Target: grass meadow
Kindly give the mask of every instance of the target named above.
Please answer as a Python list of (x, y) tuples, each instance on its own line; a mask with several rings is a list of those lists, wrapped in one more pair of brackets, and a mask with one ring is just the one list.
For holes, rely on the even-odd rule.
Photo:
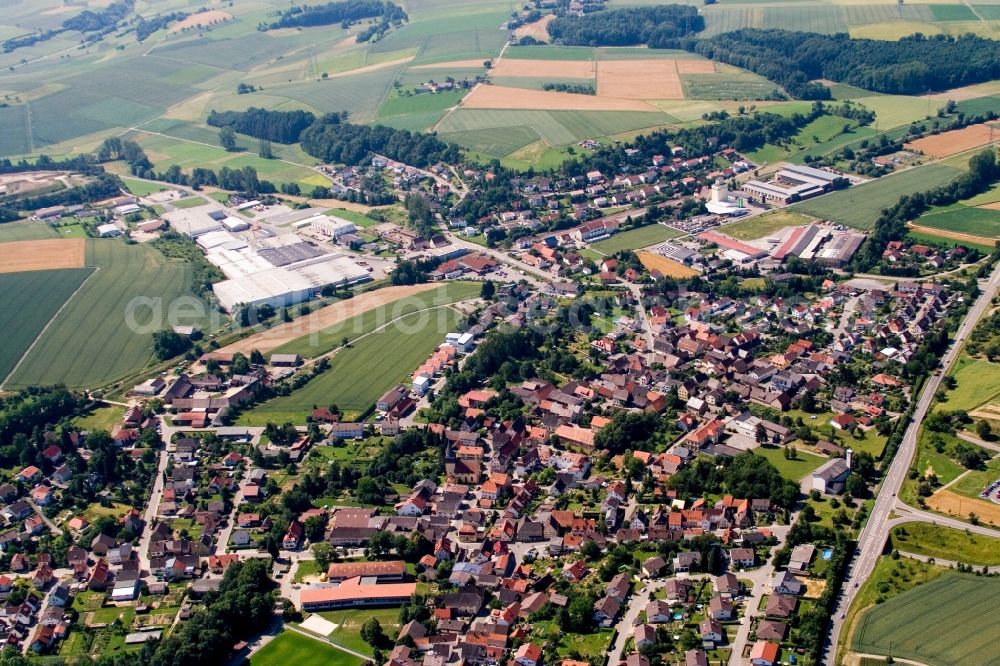
[(767, 236), (790, 226), (798, 226), (808, 224), (813, 221), (811, 217), (788, 209), (779, 209), (745, 220), (726, 225), (720, 230), (725, 234), (740, 240), (753, 240)]
[(910, 522), (894, 527), (891, 534), (893, 547), (901, 551), (910, 552), (941, 560), (945, 560), (977, 565), (1000, 565), (1000, 540), (932, 524), (917, 522)]

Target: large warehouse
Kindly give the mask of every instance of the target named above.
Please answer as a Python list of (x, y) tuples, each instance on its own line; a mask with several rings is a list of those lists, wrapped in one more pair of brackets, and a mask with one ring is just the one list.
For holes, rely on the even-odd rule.
[(211, 237), (205, 258), (229, 278), (212, 286), (221, 305), (230, 312), (239, 304), (256, 305), (268, 304), (278, 308), (310, 299), (318, 290), (327, 285), (353, 284), (371, 279), (368, 270), (343, 255), (324, 253), (291, 234), (274, 237), (261, 242), (258, 247), (250, 247), (235, 237), (224, 243), (220, 232)]

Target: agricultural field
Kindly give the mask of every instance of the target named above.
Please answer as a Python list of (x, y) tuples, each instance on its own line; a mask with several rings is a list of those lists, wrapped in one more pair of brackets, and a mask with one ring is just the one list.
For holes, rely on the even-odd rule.
[(0, 313), (0, 330), (4, 331), (5, 343), (0, 350), (0, 385), (59, 309), (91, 274), (94, 269), (88, 268), (35, 271), (0, 275), (0, 300), (6, 305)]
[(0, 224), (0, 243), (49, 239), (58, 238), (59, 234), (54, 228), (45, 222), (35, 221), (25, 221)]
[(644, 267), (650, 271), (655, 270), (668, 277), (686, 278), (699, 274), (696, 270), (679, 262), (648, 251), (639, 251), (637, 256)]
[(397, 383), (406, 381), (412, 371), (426, 359), (443, 340), (446, 332), (455, 331), (459, 318), (458, 312), (450, 308), (442, 308), (429, 314), (415, 313), (401, 318), (396, 323), (362, 336), (331, 358), (330, 368), (290, 395), (275, 398), (262, 403), (251, 412), (241, 415), (238, 422), (243, 425), (262, 425), (270, 421), (279, 423), (287, 421), (300, 422), (316, 406), (336, 405), (350, 417), (355, 417), (371, 407), (380, 395)]
[(681, 232), (671, 227), (659, 224), (652, 224), (639, 228), (616, 234), (607, 239), (595, 243), (590, 247), (606, 256), (624, 250), (632, 250), (646, 247), (680, 236)]
[(292, 663), (298, 666), (360, 666), (364, 661), (323, 641), (311, 638), (293, 631), (285, 631), (249, 659), (251, 666), (285, 666)]
[(887, 654), (891, 651), (894, 657), (914, 660), (929, 666), (970, 666), (988, 663), (1000, 656), (995, 637), (1000, 629), (1000, 619), (992, 610), (1000, 590), (1000, 580), (948, 572), (932, 581), (893, 597), (862, 614), (857, 623), (850, 647), (855, 651), (864, 653)]
[(1000, 132), (996, 126), (991, 124), (977, 124), (960, 129), (929, 136), (904, 144), (905, 149), (917, 151), (935, 158), (943, 158), (995, 142), (1000, 139)]
[(748, 219), (725, 225), (723, 231), (726, 235), (739, 240), (754, 240), (770, 235), (787, 227), (804, 225), (813, 222), (812, 217), (787, 209), (779, 209)]
[[(191, 268), (183, 263), (168, 260), (154, 249), (137, 245), (126, 245), (123, 241), (87, 239), (87, 266), (98, 269), (39, 337), (35, 346), (7, 381), (7, 388), (19, 388), (31, 385), (64, 383), (71, 388), (90, 388), (109, 383), (143, 367), (150, 360), (152, 332), (165, 327), (167, 323), (158, 323), (151, 317), (164, 314), (151, 299), (161, 299), (164, 309), (181, 297), (191, 297)], [(194, 322), (206, 327), (207, 321), (200, 319)], [(129, 317), (135, 315), (131, 327)]]
[(329, 352), (340, 346), (344, 337), (354, 340), (389, 324), (395, 320), (422, 310), (439, 309), (456, 302), (478, 297), (482, 286), (475, 282), (449, 282), (439, 288), (413, 294), (373, 308), (321, 330), (299, 337), (277, 347), (272, 350), (276, 353), (294, 353), (306, 358), (313, 358)]
[(1000, 565), (1000, 540), (993, 538), (961, 531), (937, 525), (919, 522), (910, 522), (894, 527), (891, 533), (892, 546), (896, 549), (942, 560), (975, 565)]
[(932, 209), (913, 222), (917, 226), (975, 236), (982, 238), (988, 243), (988, 239), (1000, 238), (1000, 210), (987, 208), (969, 207), (960, 203), (944, 208)]
[(870, 230), (881, 210), (895, 204), (902, 195), (930, 189), (948, 182), (960, 174), (959, 169), (941, 164), (929, 164), (886, 176), (855, 186), (792, 205), (789, 210), (865, 230)]
[(461, 108), (449, 114), (437, 125), (436, 130), (442, 138), (481, 153), (501, 158), (540, 139), (552, 146), (565, 146), (589, 138), (606, 136), (634, 130), (657, 127), (672, 122), (671, 116), (657, 111), (564, 111), (493, 109), (473, 109)]

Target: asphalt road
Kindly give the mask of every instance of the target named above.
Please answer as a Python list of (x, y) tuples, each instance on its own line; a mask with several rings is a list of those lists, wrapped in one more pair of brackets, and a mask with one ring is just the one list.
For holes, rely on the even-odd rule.
[(970, 309), (957, 331), (953, 342), (942, 359), (942, 371), (930, 376), (917, 403), (910, 425), (907, 429), (902, 442), (884, 479), (867, 523), (859, 537), (857, 549), (849, 568), (844, 590), (835, 608), (831, 628), (822, 663), (828, 666), (835, 666), (837, 644), (843, 629), (844, 615), (854, 600), (861, 586), (873, 572), (876, 562), (883, 551), (889, 530), (887, 525), (890, 513), (897, 504), (897, 495), (907, 474), (911, 462), (915, 454), (918, 432), (942, 380), (956, 359), (963, 343), (986, 310), (1000, 287), (1000, 264), (998, 264), (986, 283), (980, 283), (982, 293)]

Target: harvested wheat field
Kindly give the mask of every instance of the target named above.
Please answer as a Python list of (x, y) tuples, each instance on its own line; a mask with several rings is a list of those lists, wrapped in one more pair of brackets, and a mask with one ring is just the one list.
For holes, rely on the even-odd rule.
[(498, 77), (564, 78), (577, 79), (593, 78), (595, 74), (595, 62), (582, 60), (576, 61), (553, 60), (507, 59), (497, 60), (491, 70), (492, 75)]
[(943, 489), (936, 492), (926, 500), (927, 506), (935, 511), (956, 517), (967, 518), (970, 513), (975, 513), (981, 522), (993, 525), (1000, 525), (1000, 505), (989, 501), (965, 497), (947, 489)]
[(716, 71), (714, 62), (710, 60), (688, 59), (675, 60), (679, 74), (714, 74)]
[(697, 275), (697, 271), (681, 263), (647, 251), (641, 251), (636, 253), (638, 258), (646, 270), (657, 271), (665, 276), (682, 278)]
[(0, 244), (0, 273), (9, 273), (42, 270), (85, 267), (85, 238), (57, 239), (16, 241)]
[(399, 299), (439, 287), (439, 284), (427, 283), (408, 286), (391, 286), (358, 295), (348, 300), (338, 302), (315, 311), (305, 316), (252, 335), (219, 349), (222, 352), (242, 353), (248, 356), (254, 348), (265, 354), (276, 348), (311, 332), (325, 329), (367, 311), (387, 304)]
[(599, 96), (630, 99), (684, 99), (684, 94), (676, 60), (662, 59), (658, 60), (619, 60), (599, 61), (597, 68), (597, 91)]
[(638, 99), (620, 99), (610, 97), (546, 91), (480, 84), (462, 100), (461, 107), (471, 109), (511, 109), (544, 110), (613, 111), (655, 111), (656, 108)]
[(986, 124), (979, 124), (926, 137), (904, 144), (905, 149), (917, 150), (928, 156), (936, 158), (943, 158), (1000, 140), (1000, 128)]
[(549, 42), (548, 24), (557, 17), (553, 14), (549, 14), (534, 22), (520, 26), (514, 32), (516, 38), (531, 37), (540, 42)]
[(170, 32), (176, 33), (186, 29), (201, 27), (223, 22), (233, 19), (232, 15), (224, 11), (218, 10), (210, 10), (194, 14), (177, 23), (171, 27)]
[[(973, 243), (990, 246), (994, 244), (995, 238), (986, 237), (969, 234), (909, 223), (907, 226), (915, 231), (963, 242)], [(980, 207), (985, 208), (992, 208), (1000, 211), (1000, 207), (993, 207), (997, 204), (990, 204)]]

